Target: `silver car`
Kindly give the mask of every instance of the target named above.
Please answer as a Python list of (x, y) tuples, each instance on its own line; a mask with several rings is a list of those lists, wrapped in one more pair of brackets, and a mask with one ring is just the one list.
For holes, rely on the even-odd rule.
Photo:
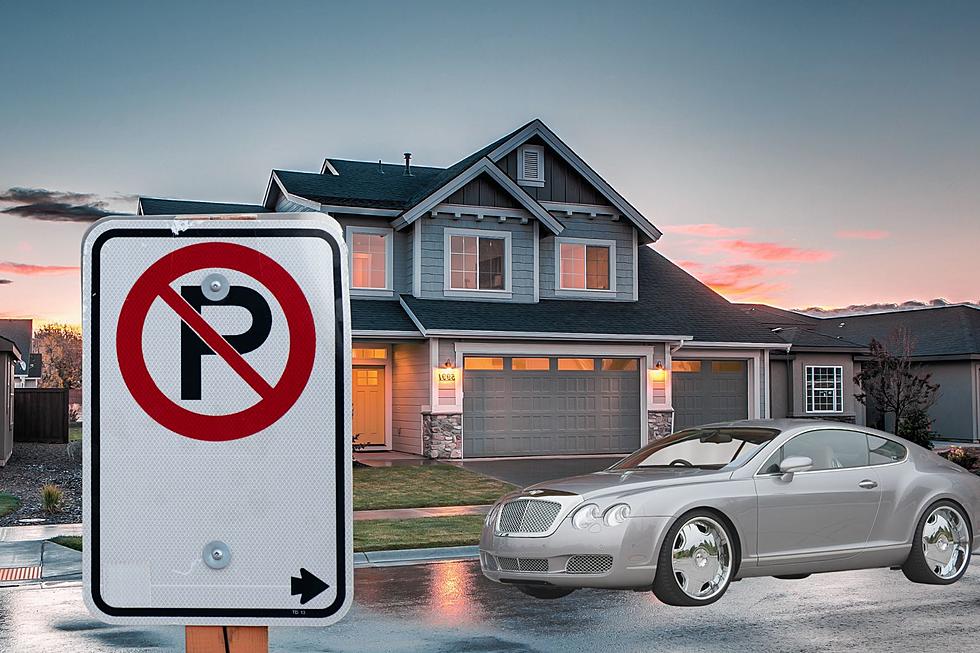
[(501, 498), (487, 516), (480, 543), (482, 572), (493, 581), (510, 584), (536, 598), (560, 598), (581, 587), (651, 589), (663, 603), (682, 606), (703, 606), (720, 599), (732, 581), (757, 576), (797, 579), (816, 573), (881, 567), (899, 569), (913, 582), (941, 585), (955, 583), (965, 572), (976, 544), (972, 526), (980, 517), (980, 478), (923, 448), (881, 431), (841, 423), (806, 420), (756, 420), (714, 424), (683, 431), (648, 445), (604, 471), (535, 485)]

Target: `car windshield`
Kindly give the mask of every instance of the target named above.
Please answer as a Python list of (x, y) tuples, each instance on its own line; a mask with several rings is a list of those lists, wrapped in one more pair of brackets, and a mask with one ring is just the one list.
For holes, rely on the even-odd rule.
[(708, 469), (736, 468), (744, 464), (778, 434), (779, 430), (759, 428), (700, 428), (686, 430), (650, 444), (612, 466), (609, 470), (676, 467), (689, 467)]

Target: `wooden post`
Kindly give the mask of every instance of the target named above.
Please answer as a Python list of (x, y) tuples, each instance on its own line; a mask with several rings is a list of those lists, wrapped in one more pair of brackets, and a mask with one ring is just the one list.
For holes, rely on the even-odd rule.
[(214, 626), (185, 626), (185, 647), (186, 653), (268, 653), (268, 627)]

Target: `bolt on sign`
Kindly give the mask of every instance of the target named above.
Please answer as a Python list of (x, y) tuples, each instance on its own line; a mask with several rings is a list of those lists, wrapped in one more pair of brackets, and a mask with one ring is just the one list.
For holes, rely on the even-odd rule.
[(327, 625), (343, 617), (352, 602), (352, 572), (350, 316), (345, 247), (340, 226), (328, 215), (305, 213), (209, 217), (105, 218), (89, 229), (83, 241), (84, 415), (84, 579), (86, 603), (93, 614), (110, 623), (261, 626), (273, 624)]

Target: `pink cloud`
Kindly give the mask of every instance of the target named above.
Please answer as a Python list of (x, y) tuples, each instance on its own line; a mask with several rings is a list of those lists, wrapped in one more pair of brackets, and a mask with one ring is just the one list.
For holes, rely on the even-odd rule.
[(767, 278), (774, 275), (783, 276), (786, 271), (770, 269), (759, 265), (745, 263), (711, 266), (692, 261), (680, 261), (679, 265), (696, 275), (699, 280), (727, 298), (742, 301), (771, 301), (772, 296), (787, 289), (785, 284), (771, 281)]
[(744, 255), (756, 260), (794, 262), (820, 262), (832, 259), (836, 254), (828, 250), (824, 250), (781, 245), (777, 243), (739, 240), (726, 240), (716, 242), (716, 248)]
[(886, 230), (838, 230), (835, 235), (840, 239), (859, 240), (881, 240), (890, 237), (890, 232)]
[(38, 265), (19, 263), (7, 261), (0, 261), (0, 273), (12, 274), (29, 276), (69, 274), (78, 272), (80, 268), (76, 266)]
[(730, 238), (747, 234), (751, 232), (751, 229), (746, 227), (727, 227), (713, 223), (703, 223), (699, 224), (688, 224), (666, 225), (662, 228), (664, 232), (707, 237), (712, 238)]

